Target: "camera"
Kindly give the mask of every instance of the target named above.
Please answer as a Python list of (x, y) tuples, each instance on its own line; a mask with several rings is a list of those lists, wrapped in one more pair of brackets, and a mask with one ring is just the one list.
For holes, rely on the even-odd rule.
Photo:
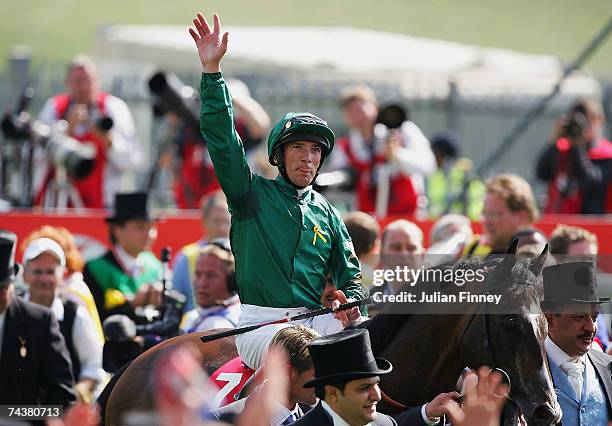
[(571, 110), (562, 128), (564, 135), (570, 139), (575, 139), (583, 136), (584, 132), (589, 129), (590, 125), (587, 118), (587, 111), (585, 105), (582, 103), (577, 103)]
[(377, 123), (381, 123), (385, 125), (388, 129), (399, 129), (403, 123), (409, 119), (409, 111), (401, 105), (392, 103), (385, 106), (380, 109), (377, 119)]
[[(3, 116), (0, 126), (5, 137), (9, 139), (22, 140), (29, 140), (34, 144), (44, 148), (48, 159), (56, 165), (64, 167), (69, 176), (78, 179), (87, 177), (93, 170), (96, 153), (95, 147), (83, 144), (65, 134), (67, 125), (66, 121), (61, 121), (53, 128), (37, 120), (32, 121), (26, 112), (22, 112), (18, 115), (7, 111)], [(110, 124), (112, 128), (112, 119)]]
[(150, 78), (148, 83), (150, 90), (156, 99), (154, 106), (154, 116), (160, 116), (168, 112), (173, 112), (179, 116), (189, 126), (196, 132), (194, 133), (200, 135), (200, 124), (198, 116), (188, 104), (197, 98), (195, 90), (190, 86), (186, 85), (174, 74), (160, 71), (156, 73)]
[(584, 134), (584, 131), (588, 130), (589, 126), (587, 119), (585, 114), (581, 112), (573, 112), (569, 117), (563, 128), (564, 133), (568, 138), (573, 139), (580, 137)]

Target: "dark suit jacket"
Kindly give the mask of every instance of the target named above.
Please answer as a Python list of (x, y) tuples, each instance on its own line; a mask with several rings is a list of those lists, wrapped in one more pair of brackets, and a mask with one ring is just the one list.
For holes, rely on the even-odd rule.
[(75, 400), (73, 389), (74, 384), (71, 369), (70, 357), (59, 329), (59, 325), (50, 309), (33, 304), (14, 295), (6, 311), (0, 363), (0, 404), (41, 404), (66, 406)]
[[(383, 426), (424, 426), (425, 424), (421, 416), (421, 405), (407, 410), (395, 416), (395, 418), (389, 416), (381, 413), (378, 413), (376, 421), (372, 424)], [(295, 422), (292, 424), (296, 426), (333, 426), (333, 420), (323, 408), (320, 402), (315, 407)]]

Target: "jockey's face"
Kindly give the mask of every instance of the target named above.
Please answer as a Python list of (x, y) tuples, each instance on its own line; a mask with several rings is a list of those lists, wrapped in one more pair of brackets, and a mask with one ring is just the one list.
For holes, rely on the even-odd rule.
[(368, 378), (353, 380), (346, 383), (344, 391), (341, 392), (339, 389), (332, 386), (325, 386), (326, 393), (325, 400), (333, 409), (338, 414), (349, 424), (354, 425), (364, 425), (376, 420), (376, 406), (381, 397), (381, 393), (378, 384), (380, 380), (378, 376)]
[(492, 248), (496, 250), (505, 249), (510, 244), (512, 236), (524, 226), (528, 225), (528, 215), (526, 211), (521, 211), (515, 212), (510, 210), (506, 202), (502, 196), (496, 193), (487, 193), (485, 199), (482, 214), (485, 233)]
[(309, 186), (315, 177), (321, 161), (322, 153), (322, 149), (319, 143), (308, 141), (297, 141), (295, 142), (287, 142), (283, 149), (284, 164), (287, 175), (292, 183), (296, 186), (302, 188)]
[(546, 316), (548, 323), (548, 333), (551, 339), (566, 353), (571, 357), (578, 357), (587, 353), (590, 349), (597, 329), (596, 325), (599, 309), (598, 305), (578, 304), (566, 306), (559, 314), (551, 313), (547, 313)]
[(194, 292), (197, 304), (204, 308), (208, 308), (218, 304), (231, 296), (228, 290), (227, 279), (228, 281), (228, 272), (226, 267), (222, 261), (214, 255), (208, 254), (203, 254), (198, 257), (195, 269)]
[(28, 261), (24, 270), (24, 279), (29, 285), (31, 302), (45, 306), (50, 307), (55, 297), (56, 291), (63, 278), (64, 269), (54, 255), (48, 252), (44, 252), (37, 257)]

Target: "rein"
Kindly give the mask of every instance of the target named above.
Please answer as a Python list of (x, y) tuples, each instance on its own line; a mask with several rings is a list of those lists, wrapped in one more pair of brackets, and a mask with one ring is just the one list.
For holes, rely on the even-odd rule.
[[(496, 365), (495, 358), (495, 353), (491, 344), (490, 346), (488, 316), (488, 302), (484, 301), (484, 311), (483, 315), (484, 323), (484, 330), (485, 334), (484, 339), (484, 346), (490, 356), (490, 360), (492, 361), (491, 371), (499, 371), (506, 379), (507, 377), (509, 387), (511, 387), (510, 375), (504, 370), (495, 366)], [(461, 351), (461, 346), (464, 338), (477, 315), (479, 314), (480, 308), (473, 313), (461, 332), (457, 347), (459, 354)], [(382, 388), (379, 383), (382, 399), (393, 407), (403, 410), (409, 408), (408, 406), (391, 398)], [(486, 296), (490, 294), (489, 290), (487, 287)], [(512, 399), (508, 396), (508, 400), (512, 402)]]
[(409, 407), (401, 403), (396, 401), (386, 394), (380, 385), (379, 386), (379, 387), (381, 394), (382, 399), (386, 402), (393, 406), (402, 410), (409, 408)]

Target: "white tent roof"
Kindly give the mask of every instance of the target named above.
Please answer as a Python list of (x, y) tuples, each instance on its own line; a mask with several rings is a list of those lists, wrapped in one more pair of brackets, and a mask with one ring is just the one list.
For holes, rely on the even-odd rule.
[[(223, 64), (226, 71), (267, 73), (289, 70), (351, 78), (400, 76), (409, 86), (412, 79), (417, 78), (421, 87), (423, 81), (431, 80), (434, 85), (453, 79), (462, 90), (481, 92), (480, 87), (487, 87), (489, 91), (515, 91), (532, 94), (548, 93), (564, 70), (558, 58), (547, 55), (531, 55), (500, 49), (479, 47), (390, 33), (344, 27), (226, 27), (230, 34), (229, 50)], [(200, 66), (193, 41), (184, 26), (128, 26), (109, 26), (98, 34), (96, 50), (98, 56), (116, 59), (143, 61), (174, 70), (198, 70)], [(594, 79), (583, 73), (576, 73), (564, 83), (563, 93), (599, 96), (600, 88)]]

